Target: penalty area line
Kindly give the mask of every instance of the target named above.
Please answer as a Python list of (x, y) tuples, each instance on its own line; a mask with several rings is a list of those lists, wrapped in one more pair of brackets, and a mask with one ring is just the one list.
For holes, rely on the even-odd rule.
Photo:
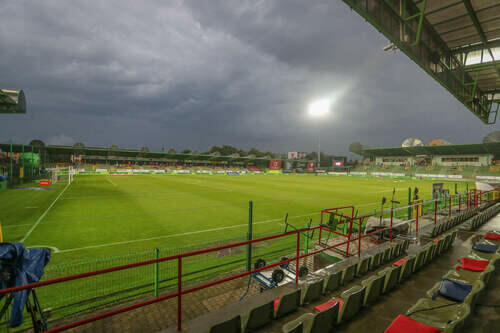
[(67, 189), (70, 185), (72, 183), (68, 183), (66, 186), (51, 204), (38, 219), (35, 223), (26, 234), (20, 241), (22, 243), (26, 242), (25, 241), (32, 233), (41, 222), (46, 215), (55, 204), (62, 195)]

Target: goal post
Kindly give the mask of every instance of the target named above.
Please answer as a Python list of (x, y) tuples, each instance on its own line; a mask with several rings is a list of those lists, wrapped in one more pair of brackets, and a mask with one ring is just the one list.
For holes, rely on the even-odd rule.
[(75, 172), (73, 168), (71, 166), (69, 167), (62, 167), (64, 168), (59, 167), (53, 168), (49, 170), (50, 172), (50, 176), (51, 184), (63, 183), (64, 184), (71, 184), (73, 180)]

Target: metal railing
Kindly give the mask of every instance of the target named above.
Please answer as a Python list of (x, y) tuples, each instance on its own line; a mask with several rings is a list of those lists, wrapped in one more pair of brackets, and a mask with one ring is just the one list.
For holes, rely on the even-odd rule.
[[(393, 225), (394, 212), (398, 209), (418, 208), (424, 202), (389, 210), (390, 226), (372, 232), (363, 234), (361, 228), (363, 219), (372, 216), (384, 216), (387, 212), (383, 212), (350, 218), (350, 231), (348, 240), (313, 251), (306, 254), (301, 254), (301, 233), (316, 230), (327, 232), (336, 232), (323, 225), (300, 229), (280, 234), (214, 247), (128, 264), (77, 274), (0, 290), (0, 295), (67, 282), (129, 269), (171, 261), (177, 261), (177, 291), (172, 293), (134, 304), (59, 326), (45, 331), (51, 333), (60, 332), (99, 320), (173, 298), (177, 298), (177, 328), (180, 332), (182, 325), (182, 296), (194, 292), (243, 277), (291, 262), (296, 262), (295, 282), (299, 283), (298, 268), (302, 259), (354, 242), (358, 242), (358, 257), (361, 257), (361, 242), (363, 238), (371, 237), (376, 234), (389, 231), (390, 235), (389, 242), (393, 241), (393, 229), (403, 224), (416, 223), (416, 229), (418, 234), (418, 213), (416, 219), (406, 220)], [(286, 237), (296, 237), (296, 252), (294, 257), (258, 268), (249, 270), (220, 279), (189, 288), (183, 290), (182, 283), (183, 259), (204, 254), (266, 241), (274, 239), (279, 239)], [(474, 191), (471, 195), (467, 194), (467, 209), (476, 207), (481, 203), (492, 201), (499, 201), (498, 193), (494, 194), (495, 198), (491, 199), (487, 192)], [(352, 225), (356, 219), (360, 221), (357, 236), (352, 237)], [(449, 207), (450, 216), (454, 201), (450, 196)], [(457, 200), (457, 204), (461, 205), (461, 200)], [(321, 235), (318, 240), (321, 242)]]

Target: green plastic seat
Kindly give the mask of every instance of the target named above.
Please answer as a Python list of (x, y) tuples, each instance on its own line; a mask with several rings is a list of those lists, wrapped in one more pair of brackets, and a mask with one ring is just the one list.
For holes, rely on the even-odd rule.
[(241, 325), (241, 319), (240, 315), (237, 315), (237, 316), (226, 321), (215, 325), (210, 328), (209, 333), (241, 333), (242, 326)]
[[(427, 298), (422, 298), (412, 307), (407, 311), (407, 316), (419, 322), (436, 328), (447, 333), (453, 333), (460, 332), (463, 326), (465, 321), (470, 314), (471, 310), (469, 305), (464, 303), (456, 303), (456, 305), (429, 310), (428, 309), (434, 306), (433, 301)], [(414, 313), (416, 311), (423, 310), (427, 310)], [(450, 303), (454, 303), (451, 300)]]
[(305, 331), (308, 333), (314, 333), (333, 332), (334, 325), (335, 325), (338, 319), (340, 304), (336, 303), (331, 307), (326, 310), (320, 312), (315, 315), (314, 316), (312, 324), (310, 331)]
[(301, 305), (302, 304), (307, 304), (313, 302), (321, 297), (323, 290), (324, 279), (317, 279), (311, 282), (306, 282), (302, 283), (300, 287), (302, 291), (301, 295), (302, 295)]
[(381, 260), (383, 255), (383, 252), (377, 252), (376, 254), (371, 257), (370, 262), (370, 266), (369, 264), (370, 270), (374, 270), (378, 268), (381, 264)]
[(324, 283), (323, 294), (328, 294), (332, 292), (337, 290), (340, 287), (341, 283), (342, 271), (335, 271), (337, 272), (333, 272), (330, 274), (324, 279)]
[(404, 281), (410, 277), (412, 275), (413, 271), (414, 265), (416, 258), (414, 255), (410, 255), (406, 257), (406, 261), (402, 266), (400, 274), (399, 281), (400, 283)]
[(432, 262), (436, 256), (437, 254), (437, 244), (433, 242), (431, 246), (430, 245), (429, 255), (427, 260), (429, 261), (427, 262)]
[(455, 240), (458, 233), (456, 230), (451, 233), (451, 238), (450, 242), (449, 247), (453, 247), (452, 246)]
[(391, 260), (392, 258), (391, 254), (392, 250), (392, 248), (391, 247), (387, 247), (383, 252), (382, 263), (385, 263)]
[(410, 244), (410, 240), (404, 240), (403, 245), (403, 252), (406, 253), (408, 249)]
[(356, 271), (357, 263), (354, 263), (345, 268), (342, 273), (342, 285), (345, 285), (353, 280), (355, 276)]
[(351, 319), (358, 313), (363, 305), (364, 298), (365, 294), (365, 287), (361, 286), (355, 286), (345, 291), (341, 294), (341, 298), (344, 303), (341, 309), (340, 309), (337, 321), (337, 324), (341, 324), (341, 323)]
[(383, 285), (384, 287), (385, 276), (381, 275), (373, 275), (366, 279), (361, 282), (362, 286), (366, 288), (365, 292), (365, 296), (363, 302), (363, 306), (368, 306), (374, 304), (382, 293)]
[(402, 251), (403, 243), (400, 243), (398, 242), (395, 247), (394, 251), (393, 252), (393, 258), (400, 257), (402, 255)]
[[(299, 332), (308, 333), (314, 333), (333, 332), (333, 328), (337, 321), (339, 310), (339, 303), (336, 303), (331, 307), (327, 309), (316, 314), (308, 313), (303, 315), (296, 319), (285, 324), (282, 328), (282, 332), (287, 333)], [(297, 328), (302, 327), (299, 329)]]
[(301, 289), (297, 289), (281, 297), (277, 307), (274, 313), (274, 317), (277, 319), (289, 314), (295, 311), (300, 307), (301, 303)]
[(251, 310), (247, 313), (242, 316), (242, 322), (243, 332), (245, 333), (249, 332), (253, 332), (271, 323), (273, 319), (274, 315), (274, 301), (272, 301), (261, 305)]
[(299, 321), (295, 320), (285, 324), (282, 328), (282, 332), (285, 333), (304, 333), (304, 323), (303, 321)]
[(426, 265), (430, 262), (432, 246), (433, 245), (427, 244), (423, 248), (423, 256), (421, 259), (421, 264), (420, 266), (422, 267)]
[(383, 294), (384, 294), (390, 291), (396, 286), (399, 281), (399, 278), (401, 270), (401, 266), (397, 266), (399, 267), (388, 267), (384, 269), (379, 272), (379, 275), (385, 277), (383, 290)]
[(443, 251), (447, 251), (450, 247), (451, 243), (451, 238), (452, 238), (451, 234), (446, 234), (445, 238), (444, 236)]
[(444, 248), (445, 241), (444, 239), (440, 239), (437, 243), (437, 247), (436, 252), (437, 250), (437, 255), (439, 256), (444, 252), (443, 248)]
[(357, 277), (362, 276), (366, 274), (368, 272), (369, 268), (370, 258), (372, 258), (368, 256), (364, 258), (362, 258), (360, 259), (357, 265), (356, 274)]
[(435, 237), (435, 236), (437, 232), (437, 226), (433, 226), (431, 229), (423, 233), (423, 236), (427, 238), (431, 238)]
[(453, 269), (448, 271), (448, 272), (444, 277), (454, 280), (460, 281), (462, 282), (471, 284), (477, 280), (480, 280), (484, 282), (487, 287), (489, 281), (492, 274), (495, 270), (494, 266), (490, 264), (486, 268), (483, 272), (478, 272), (466, 270), (462, 269), (458, 271), (455, 269), (460, 265), (456, 265)]
[(422, 267), (423, 261), (425, 258), (425, 249), (421, 249), (417, 252), (416, 257), (416, 259), (414, 264), (413, 271), (415, 272), (417, 271)]

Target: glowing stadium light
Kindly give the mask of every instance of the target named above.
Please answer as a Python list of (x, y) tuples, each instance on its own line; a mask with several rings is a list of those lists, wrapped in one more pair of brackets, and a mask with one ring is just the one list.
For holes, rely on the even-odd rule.
[(313, 116), (314, 117), (321, 117), (329, 113), (331, 105), (331, 100), (327, 98), (315, 101), (310, 104), (309, 103), (308, 111), (309, 115)]
[[(308, 111), (309, 115), (316, 118), (321, 117), (323, 117), (329, 113), (332, 101), (328, 98), (324, 98), (313, 102), (309, 104)], [(319, 169), (320, 167), (320, 134), (318, 131), (318, 146), (317, 163), (317, 167), (315, 168)]]

